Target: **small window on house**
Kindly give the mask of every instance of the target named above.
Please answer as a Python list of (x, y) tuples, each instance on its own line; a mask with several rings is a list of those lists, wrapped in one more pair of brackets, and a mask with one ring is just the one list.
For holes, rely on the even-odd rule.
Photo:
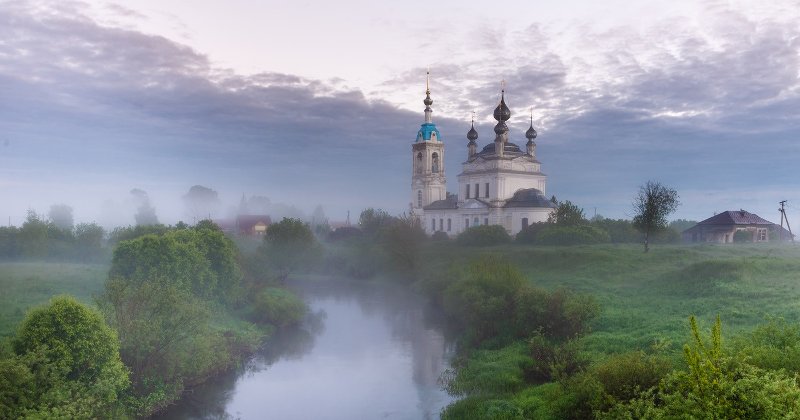
[(450, 232), (451, 230), (451, 220), (449, 217), (447, 220), (447, 231)]
[(417, 199), (418, 203), (418, 207), (422, 207), (422, 191), (420, 190), (418, 190)]
[(431, 219), (432, 225), (431, 224), (432, 231), (435, 231), (436, 229), (436, 221), (435, 219)]
[(759, 229), (758, 231), (758, 235), (759, 241), (767, 241), (767, 229)]
[(469, 199), (470, 197), (470, 184), (467, 184), (466, 187), (466, 199)]
[(484, 194), (485, 198), (489, 198), (489, 183), (485, 183), (485, 185)]
[(480, 192), (479, 185), (477, 182), (475, 185), (475, 197), (478, 198), (480, 197)]

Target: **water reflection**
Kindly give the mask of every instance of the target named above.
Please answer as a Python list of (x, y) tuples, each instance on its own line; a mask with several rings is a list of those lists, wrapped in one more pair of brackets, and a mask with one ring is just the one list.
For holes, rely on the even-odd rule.
[(351, 419), (434, 419), (451, 400), (438, 383), (439, 376), (447, 367), (453, 349), (435, 315), (416, 297), (401, 289), (347, 286), (322, 282), (295, 286), (313, 312), (302, 329), (282, 331), (239, 372), (225, 375), (195, 390), (161, 418), (210, 418)]

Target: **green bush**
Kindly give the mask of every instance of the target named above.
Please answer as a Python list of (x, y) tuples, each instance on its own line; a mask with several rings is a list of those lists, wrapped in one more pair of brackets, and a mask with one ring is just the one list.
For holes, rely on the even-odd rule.
[(443, 420), (521, 420), (525, 419), (522, 409), (516, 406), (514, 403), (507, 400), (482, 397), (468, 397), (450, 404), (441, 414), (440, 418)]
[(498, 225), (482, 225), (469, 228), (457, 236), (457, 242), (462, 245), (471, 246), (490, 246), (508, 243), (511, 241), (511, 237), (503, 227)]
[(536, 243), (543, 245), (569, 245), (592, 244), (606, 243), (610, 242), (610, 236), (606, 231), (596, 227), (587, 225), (567, 226), (550, 225), (540, 230), (536, 237)]
[(640, 393), (658, 385), (661, 379), (665, 377), (672, 369), (670, 360), (664, 357), (646, 354), (640, 350), (621, 354), (613, 355), (592, 368), (591, 372), (601, 385), (609, 403), (615, 403), (619, 401), (627, 401), (637, 397)]
[(304, 302), (291, 292), (285, 289), (272, 287), (268, 287), (257, 294), (253, 303), (253, 308), (256, 320), (260, 322), (266, 322), (281, 328), (291, 325), (295, 325), (301, 322), (307, 312), (307, 308)]
[(719, 318), (712, 330), (710, 343), (700, 336), (695, 319), (691, 317), (691, 326), (693, 341), (691, 345), (686, 345), (684, 351), (687, 369), (673, 372), (660, 382), (659, 386), (643, 393), (631, 401), (614, 405), (611, 410), (598, 416), (605, 419), (636, 418), (687, 418), (754, 419), (800, 418), (800, 388), (795, 378), (782, 371), (767, 371), (727, 356), (722, 349), (721, 329)]
[(748, 334), (735, 338), (732, 348), (736, 349), (737, 359), (745, 360), (750, 364), (763, 369), (776, 370), (784, 369), (791, 374), (800, 374), (800, 325), (790, 324), (783, 320), (772, 320), (765, 325), (760, 326)]
[(516, 343), (512, 345), (496, 350), (477, 350), (467, 359), (462, 360), (458, 365), (457, 370), (449, 370), (443, 376), (446, 390), (452, 395), (460, 396), (469, 395), (493, 395), (513, 393), (519, 391), (525, 385), (524, 372), (529, 369), (532, 362), (523, 343)]
[(446, 313), (467, 331), (467, 340), (477, 342), (496, 337), (510, 338), (513, 333), (513, 326), (506, 321), (514, 318), (514, 303), (517, 293), (525, 282), (520, 272), (513, 266), (496, 257), (483, 257), (456, 275), (456, 279), (444, 291), (443, 306)]
[(129, 384), (128, 372), (120, 359), (119, 343), (115, 332), (105, 324), (100, 313), (67, 296), (59, 296), (51, 300), (48, 306), (30, 311), (12, 341), (14, 356), (0, 364), (0, 417), (7, 418), (23, 417), (30, 418), (95, 418), (120, 414), (122, 394)]
[(450, 238), (449, 237), (447, 233), (443, 231), (436, 231), (431, 236), (431, 240), (435, 242), (446, 241)]
[(588, 360), (579, 353), (579, 347), (577, 341), (573, 340), (569, 340), (562, 342), (555, 342), (540, 334), (537, 334), (528, 339), (529, 354), (533, 362), (525, 374), (532, 382), (545, 382), (555, 380), (562, 380), (584, 369), (588, 364)]

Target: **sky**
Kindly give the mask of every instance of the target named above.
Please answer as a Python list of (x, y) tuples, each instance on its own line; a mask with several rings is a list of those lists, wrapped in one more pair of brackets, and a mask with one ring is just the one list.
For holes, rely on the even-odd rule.
[(537, 155), (548, 178), (547, 194), (579, 204), (589, 216), (630, 218), (631, 202), (641, 184), (653, 179), (678, 190), (682, 204), (672, 218), (701, 220), (721, 211), (745, 209), (778, 223), (778, 201), (787, 199), (787, 217), (800, 227), (800, 82), (800, 1), (515, 1), (497, 3), (454, 1), (209, 1), (131, 0), (124, 2), (0, 1), (0, 221), (19, 225), (30, 208), (44, 214), (56, 202), (73, 206), (77, 221), (96, 221), (107, 226), (133, 223), (133, 188), (146, 191), (162, 222), (188, 220), (181, 198), (195, 184), (218, 190), (226, 208), (237, 204), (243, 194), (265, 196), (308, 212), (320, 204), (331, 221), (355, 218), (366, 207), (382, 208), (396, 215), (407, 210), (410, 197), (411, 146), (423, 117), (426, 70), (430, 71), (434, 118), (444, 138), (448, 189), (456, 192), (459, 169), (466, 157), (469, 120), (474, 110), (480, 148), (492, 139), (493, 113), (504, 80), (507, 102), (512, 111), (510, 140), (522, 145), (531, 113), (538, 133)]

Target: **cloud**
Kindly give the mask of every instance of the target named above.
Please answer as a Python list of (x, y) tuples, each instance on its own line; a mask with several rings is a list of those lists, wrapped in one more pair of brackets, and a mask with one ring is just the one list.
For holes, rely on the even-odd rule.
[[(170, 196), (178, 200), (188, 187), (199, 183), (226, 192), (236, 201), (242, 193), (265, 195), (306, 208), (323, 203), (331, 217), (372, 206), (404, 211), (409, 179), (408, 152), (421, 119), (426, 62), (403, 70), (376, 87), (353, 89), (345, 79), (316, 80), (268, 71), (247, 76), (212, 64), (208, 56), (180, 43), (115, 23), (115, 18), (97, 19), (83, 3), (3, 3), (0, 15), (0, 140), (0, 195), (13, 198), (0, 209), (18, 213), (28, 206), (47, 208), (63, 190), (75, 196), (90, 190), (98, 204), (139, 185), (158, 198), (160, 217)], [(451, 191), (465, 152), (469, 115), (476, 110), (481, 147), (493, 137), (491, 112), (499, 99), (500, 78), (506, 81), (513, 142), (522, 143), (532, 106), (539, 153), (550, 179), (548, 192), (617, 218), (624, 216), (639, 183), (658, 178), (680, 190), (755, 191), (761, 186), (776, 193), (760, 201), (766, 210), (798, 166), (800, 35), (794, 10), (754, 15), (724, 4), (705, 7), (695, 18), (665, 17), (646, 29), (626, 26), (600, 27), (585, 22), (569, 27), (537, 22), (517, 29), (485, 24), (429, 42), (435, 120), (444, 134)], [(708, 213), (699, 191), (684, 200), (685, 217)], [(134, 10), (111, 6), (107, 11), (125, 19), (147, 19)], [(402, 109), (396, 103), (415, 103), (414, 111)]]

